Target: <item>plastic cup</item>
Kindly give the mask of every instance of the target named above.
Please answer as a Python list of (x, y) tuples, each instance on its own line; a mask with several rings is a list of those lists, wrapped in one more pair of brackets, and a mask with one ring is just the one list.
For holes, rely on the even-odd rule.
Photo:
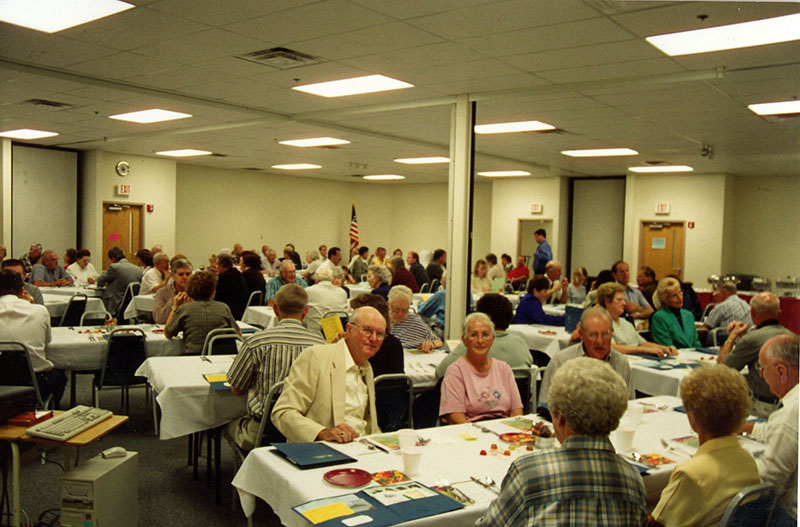
[(400, 429), (398, 432), (398, 436), (399, 446), (401, 450), (411, 449), (416, 446), (418, 435), (416, 431), (411, 429)]
[(423, 452), (422, 450), (416, 447), (406, 449), (402, 449), (401, 452), (403, 463), (403, 473), (409, 476), (415, 476), (419, 474)]
[(626, 426), (621, 426), (616, 432), (616, 442), (617, 450), (621, 452), (631, 452), (633, 449), (633, 442), (636, 430), (634, 427)]
[(630, 425), (630, 427), (637, 428), (641, 423), (644, 408), (640, 405), (632, 402), (629, 406), (626, 412), (622, 418), (623, 423), (626, 423)]

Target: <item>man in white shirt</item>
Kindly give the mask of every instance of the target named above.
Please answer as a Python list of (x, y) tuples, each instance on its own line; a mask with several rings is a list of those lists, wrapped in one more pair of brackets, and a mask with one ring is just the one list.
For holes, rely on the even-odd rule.
[(550, 260), (546, 265), (545, 274), (550, 281), (551, 286), (548, 291), (547, 304), (566, 304), (568, 299), (568, 290), (569, 282), (567, 278), (561, 278), (562, 272), (562, 266), (557, 260)]
[(336, 247), (331, 247), (328, 251), (327, 255), (327, 259), (322, 262), (319, 268), (326, 267), (330, 269), (338, 268), (342, 259), (341, 252), (340, 248)]
[(66, 387), (66, 376), (62, 371), (55, 369), (54, 364), (46, 359), (45, 346), (51, 339), (50, 317), (46, 308), (42, 305), (32, 304), (23, 298), (23, 283), (19, 273), (5, 268), (0, 274), (0, 341), (15, 341), (20, 342), (29, 348), (31, 361), (36, 377), (40, 393), (43, 401), (53, 394), (53, 405), (56, 409)]
[(345, 337), (335, 344), (309, 347), (295, 360), (285, 381), (284, 389), (273, 409), (271, 419), (276, 428), (291, 442), (329, 441), (343, 443), (351, 442), (361, 435), (379, 432), (375, 407), (373, 376), (369, 361), (378, 351), (386, 335), (386, 320), (375, 308), (367, 306), (355, 310), (347, 325)]
[(169, 269), (170, 265), (170, 261), (168, 255), (162, 251), (156, 254), (153, 259), (153, 266), (144, 273), (141, 281), (141, 285), (139, 295), (155, 294), (160, 289), (166, 286), (171, 276)]
[(314, 276), (316, 283), (305, 290), (308, 296), (308, 313), (304, 320), (304, 324), (307, 329), (317, 333), (321, 332), (320, 319), (329, 311), (347, 311), (347, 295), (342, 286), (344, 274), (341, 268), (333, 268), (323, 265), (316, 272)]
[(757, 368), (773, 393), (782, 400), (778, 408), (769, 418), (767, 423), (746, 423), (742, 428), (743, 432), (751, 433), (755, 439), (766, 444), (766, 452), (756, 460), (762, 481), (774, 484), (779, 496), (778, 506), (775, 511), (771, 525), (797, 525), (798, 465), (798, 390), (800, 343), (797, 335), (789, 334), (774, 337), (768, 340), (760, 350)]
[(91, 262), (91, 254), (89, 250), (85, 249), (79, 249), (76, 255), (76, 261), (67, 267), (66, 272), (74, 281), (75, 285), (82, 286), (95, 283), (98, 274), (95, 268)]

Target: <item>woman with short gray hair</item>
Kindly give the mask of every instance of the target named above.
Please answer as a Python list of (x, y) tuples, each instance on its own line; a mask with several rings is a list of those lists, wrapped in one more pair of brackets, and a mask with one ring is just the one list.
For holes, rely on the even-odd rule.
[(436, 337), (431, 330), (416, 313), (409, 311), (413, 300), (413, 295), (410, 289), (403, 285), (396, 285), (389, 290), (388, 297), (388, 304), (393, 328), (392, 332), (401, 342), (404, 349), (419, 349), (425, 353), (442, 346), (443, 342)]
[(392, 274), (387, 267), (380, 265), (371, 265), (368, 267), (367, 278), (367, 282), (372, 289), (371, 294), (378, 294), (388, 301), (388, 295), (392, 278)]

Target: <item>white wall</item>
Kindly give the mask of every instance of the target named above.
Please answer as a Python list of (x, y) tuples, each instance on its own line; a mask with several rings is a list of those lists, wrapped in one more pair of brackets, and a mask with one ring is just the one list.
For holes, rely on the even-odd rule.
[[(143, 246), (149, 248), (156, 244), (162, 245), (166, 253), (171, 255), (175, 253), (176, 225), (176, 164), (174, 160), (98, 151), (92, 151), (81, 154), (81, 200), (82, 206), (80, 243), (94, 254), (94, 262), (101, 262), (102, 240), (102, 205), (103, 201), (146, 205), (151, 203), (154, 207), (154, 213), (145, 212), (142, 226), (143, 238)], [(126, 177), (119, 177), (114, 168), (120, 160), (126, 160), (130, 165), (130, 174)], [(131, 196), (118, 196), (115, 191), (116, 186), (123, 183), (131, 185)], [(210, 198), (206, 195), (206, 199), (197, 202), (199, 206)]]
[[(718, 274), (721, 269), (726, 175), (629, 175), (627, 179), (624, 259), (634, 268), (639, 266), (640, 252), (641, 222), (654, 220), (695, 221), (695, 229), (685, 229), (684, 280), (693, 282), (696, 288), (705, 287), (707, 277), (711, 274)], [(667, 201), (671, 206), (670, 214), (657, 216), (654, 212), (655, 204), (660, 201)]]
[(732, 255), (721, 268), (723, 273), (754, 274), (764, 276), (772, 280), (774, 289), (775, 280), (789, 276), (800, 277), (800, 231), (797, 214), (800, 209), (800, 177), (748, 177), (738, 176), (728, 178), (731, 191), (730, 215), (726, 212), (726, 218), (732, 229), (730, 247), (725, 247)]
[(624, 179), (582, 179), (574, 181), (573, 191), (571, 271), (580, 266), (586, 267), (591, 275), (596, 275), (600, 270), (609, 269), (613, 263), (621, 258), (623, 250), (623, 240), (625, 185)]

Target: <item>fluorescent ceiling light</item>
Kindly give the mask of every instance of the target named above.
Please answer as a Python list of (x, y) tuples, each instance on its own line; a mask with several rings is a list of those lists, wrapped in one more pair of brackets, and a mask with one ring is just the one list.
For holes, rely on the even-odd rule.
[(491, 177), (505, 177), (524, 176), (528, 176), (532, 174), (526, 171), (520, 170), (507, 170), (505, 171), (492, 171), (478, 172), (478, 176)]
[(350, 144), (350, 141), (329, 137), (321, 137), (317, 138), (314, 138), (280, 141), (279, 144), (298, 147), (317, 147)]
[(561, 154), (572, 157), (599, 157), (622, 156), (627, 156), (638, 155), (638, 152), (632, 149), (626, 148), (606, 148), (604, 149), (595, 149), (569, 150), (561, 151)]
[(512, 122), (477, 125), (473, 128), (476, 134), (487, 134), (510, 133), (521, 132), (540, 131), (555, 130), (554, 126), (538, 121), (522, 121), (518, 122)]
[(212, 154), (212, 152), (203, 150), (189, 149), (177, 149), (179, 150), (161, 151), (155, 154), (159, 155), (174, 157), (182, 157), (203, 156)]
[(747, 22), (689, 31), (647, 37), (646, 40), (669, 56), (676, 56), (750, 47), (796, 40), (800, 39), (800, 13), (790, 15)]
[(759, 115), (779, 115), (796, 113), (800, 113), (800, 100), (795, 100), (791, 101), (754, 104), (748, 105), (748, 108), (755, 113)]
[(0, 137), (5, 137), (15, 139), (31, 140), (57, 136), (59, 133), (30, 129), (19, 129), (15, 130), (0, 132)]
[(381, 75), (370, 75), (361, 77), (325, 82), (293, 87), (293, 89), (304, 92), (325, 97), (337, 97), (407, 88), (414, 87), (411, 84)]
[(363, 179), (368, 180), (382, 181), (393, 180), (402, 180), (406, 178), (402, 175), (390, 174), (382, 174), (380, 175), (369, 175), (363, 176)]
[(112, 119), (132, 122), (146, 124), (188, 118), (193, 116), (190, 114), (159, 109), (150, 109), (108, 116)]
[(83, 24), (133, 8), (132, 4), (116, 0), (1, 0), (0, 5), (0, 21), (48, 33), (52, 33)]
[(689, 172), (694, 171), (692, 167), (685, 165), (664, 165), (660, 166), (647, 166), (629, 167), (628, 171), (639, 173), (662, 173)]
[(322, 167), (320, 165), (305, 163), (297, 163), (295, 164), (283, 164), (273, 165), (272, 168), (286, 170), (295, 170), (314, 169), (318, 169)]
[(439, 157), (436, 156), (432, 157), (405, 158), (394, 159), (396, 163), (410, 164), (426, 164), (445, 163), (449, 163), (450, 159), (446, 157)]

